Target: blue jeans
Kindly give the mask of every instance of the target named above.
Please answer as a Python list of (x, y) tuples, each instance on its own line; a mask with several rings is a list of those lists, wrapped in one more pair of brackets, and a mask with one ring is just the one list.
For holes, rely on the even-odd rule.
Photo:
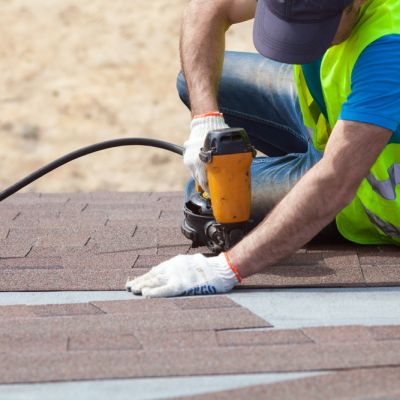
[[(292, 66), (275, 62), (255, 53), (226, 52), (218, 96), (219, 107), (228, 125), (234, 127), (241, 127), (246, 130), (254, 147), (267, 156), (257, 156), (253, 161), (251, 169), (252, 183), (252, 219), (256, 222), (261, 221), (266, 215), (290, 190), (301, 177), (315, 164), (321, 159), (322, 153), (314, 148), (309, 130), (304, 126), (299, 104)], [(178, 75), (177, 86), (180, 97), (185, 104), (190, 107), (185, 81), (182, 73)], [(185, 199), (194, 192), (194, 183), (191, 179), (186, 188)]]

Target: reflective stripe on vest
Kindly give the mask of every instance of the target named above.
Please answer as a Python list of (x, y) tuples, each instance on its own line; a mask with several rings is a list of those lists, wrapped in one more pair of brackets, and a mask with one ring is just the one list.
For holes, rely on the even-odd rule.
[(395, 192), (396, 187), (400, 182), (400, 165), (399, 163), (393, 164), (389, 167), (388, 171), (389, 179), (380, 181), (371, 173), (366, 177), (367, 180), (371, 186), (373, 190), (386, 200), (396, 200), (396, 190)]
[(388, 236), (392, 238), (399, 238), (400, 236), (400, 227), (397, 227), (390, 223), (383, 220), (369, 210), (361, 203), (368, 217), (372, 224), (373, 224), (386, 234)]

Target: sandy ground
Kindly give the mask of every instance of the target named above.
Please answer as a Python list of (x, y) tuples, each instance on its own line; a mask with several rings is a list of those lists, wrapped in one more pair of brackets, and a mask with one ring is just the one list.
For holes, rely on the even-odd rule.
[[(178, 44), (181, 15), (187, 1), (147, 0), (91, 0), (87, 2), (75, 0), (0, 0), (1, 13), (0, 38), (0, 170), (0, 187), (4, 187), (64, 153), (88, 144), (117, 137), (139, 136), (162, 139), (182, 145), (188, 133), (189, 114), (176, 95), (175, 80), (179, 67)], [(31, 185), (27, 190), (49, 192), (109, 190), (130, 191), (148, 191), (181, 190), (188, 175), (178, 156), (164, 151), (145, 148), (121, 148), (106, 151), (72, 163)], [(227, 49), (253, 51), (250, 22), (234, 27), (228, 34)]]

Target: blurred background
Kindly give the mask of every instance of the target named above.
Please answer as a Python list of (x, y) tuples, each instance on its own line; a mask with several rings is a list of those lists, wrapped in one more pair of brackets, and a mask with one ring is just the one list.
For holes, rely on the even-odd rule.
[[(180, 68), (178, 46), (181, 15), (188, 0), (130, 0), (91, 0), (86, 2), (77, 0), (0, 0), (1, 14), (0, 39), (0, 188), (5, 187), (37, 168), (67, 152), (92, 143), (119, 137), (137, 136), (157, 138), (181, 145), (189, 133), (190, 114), (179, 100), (175, 87), (176, 76)], [(138, 147), (130, 147), (107, 150), (73, 162), (30, 185), (25, 191), (56, 192), (69, 192), (105, 190), (112, 191), (153, 191), (182, 190), (188, 175), (179, 156), (160, 150)], [(227, 50), (254, 51), (252, 41), (252, 23), (248, 22), (234, 27), (228, 32)]]

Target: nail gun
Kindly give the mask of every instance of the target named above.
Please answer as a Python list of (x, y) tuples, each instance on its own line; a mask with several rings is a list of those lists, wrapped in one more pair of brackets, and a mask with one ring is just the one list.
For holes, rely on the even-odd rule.
[(255, 155), (255, 149), (251, 145), (247, 134), (243, 128), (229, 128), (218, 130), (210, 131), (206, 137), (203, 148), (201, 149), (200, 158), (206, 165), (209, 190), (209, 195), (196, 183), (196, 191), (186, 202), (184, 206), (184, 218), (181, 228), (183, 234), (192, 241), (193, 247), (206, 246), (214, 253), (225, 251), (241, 240), (251, 227), (250, 213), (251, 205), (251, 179), (250, 168), (252, 160)]

